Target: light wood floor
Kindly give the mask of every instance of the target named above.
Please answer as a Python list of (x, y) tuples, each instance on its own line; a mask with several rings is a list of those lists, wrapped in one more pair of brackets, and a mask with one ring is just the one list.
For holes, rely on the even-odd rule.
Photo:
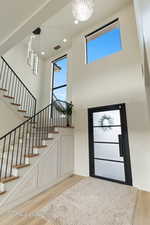
[[(74, 185), (84, 178), (79, 176), (73, 176), (69, 178), (57, 185), (44, 192), (39, 195), (28, 201), (16, 208), (18, 213), (18, 210), (20, 214), (25, 215), (34, 213), (41, 208), (42, 208), (51, 200), (55, 198), (66, 190)], [(150, 225), (150, 193), (139, 191), (134, 216), (134, 221), (133, 225)], [(43, 219), (38, 217), (38, 216), (31, 217), (21, 216), (19, 215), (7, 213), (1, 216), (0, 217), (0, 225), (52, 225)]]

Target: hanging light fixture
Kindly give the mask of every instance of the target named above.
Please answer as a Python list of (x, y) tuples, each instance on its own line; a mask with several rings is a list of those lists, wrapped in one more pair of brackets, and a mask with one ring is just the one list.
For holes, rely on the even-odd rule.
[(41, 28), (37, 28), (37, 29), (33, 31), (28, 43), (28, 47), (27, 62), (28, 64), (31, 68), (33, 72), (33, 74), (38, 74), (39, 58), (38, 54), (37, 49), (40, 48), (40, 40)]
[(74, 18), (78, 21), (87, 21), (92, 15), (94, 11), (94, 0), (72, 0), (72, 11)]

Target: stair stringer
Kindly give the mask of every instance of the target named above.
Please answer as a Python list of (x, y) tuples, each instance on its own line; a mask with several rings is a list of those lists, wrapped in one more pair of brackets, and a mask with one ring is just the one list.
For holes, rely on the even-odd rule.
[[(14, 184), (11, 190), (2, 197), (2, 199), (0, 196), (0, 214), (2, 214), (7, 211), (12, 209), (22, 203), (28, 200), (58, 183), (73, 174), (73, 164), (71, 169), (63, 174), (61, 170), (62, 164), (61, 160), (62, 156), (62, 149), (61, 145), (62, 141), (62, 138), (68, 138), (65, 140), (67, 140), (71, 141), (72, 149), (72, 155), (74, 155), (73, 142), (73, 134), (72, 129), (64, 129), (66, 128), (60, 130), (68, 130), (68, 132), (65, 131), (63, 135), (63, 133), (55, 135), (56, 137), (51, 141), (47, 141), (47, 143), (48, 147), (43, 149), (39, 150), (40, 154), (39, 157), (36, 157), (31, 160), (31, 166), (26, 168), (25, 170), (26, 172), (17, 180), (12, 182), (14, 183)], [(68, 149), (70, 149), (70, 145), (68, 145)], [(44, 172), (47, 171), (47, 173)]]

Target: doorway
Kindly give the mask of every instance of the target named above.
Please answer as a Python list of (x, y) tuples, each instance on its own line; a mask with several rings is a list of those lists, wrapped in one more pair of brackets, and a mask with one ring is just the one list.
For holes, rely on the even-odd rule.
[(131, 170), (130, 157), (128, 137), (127, 121), (126, 114), (126, 109), (125, 104), (116, 104), (118, 105), (113, 105), (88, 109), (89, 134), (89, 152), (90, 172), (90, 176), (117, 182), (129, 185), (132, 185), (132, 175)]

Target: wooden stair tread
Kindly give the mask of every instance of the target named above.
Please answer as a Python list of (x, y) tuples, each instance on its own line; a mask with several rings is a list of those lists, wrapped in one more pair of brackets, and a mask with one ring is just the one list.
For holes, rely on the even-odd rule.
[(6, 95), (4, 95), (5, 98), (14, 99), (15, 99), (15, 97)]
[(4, 192), (0, 192), (0, 196), (6, 193), (6, 191), (2, 191)]
[(17, 175), (17, 177), (13, 176), (9, 176), (11, 177), (8, 177), (0, 179), (0, 183), (5, 183), (13, 181), (19, 178)]
[(11, 103), (12, 105), (20, 107), (22, 105), (15, 103)]
[(31, 158), (39, 156), (39, 154), (29, 154), (25, 155), (25, 157)]
[(30, 166), (30, 164), (21, 164), (19, 165), (14, 165), (13, 168), (19, 169), (24, 168)]
[(40, 148), (38, 149), (43, 148), (49, 147), (47, 145), (43, 145), (41, 146), (33, 146), (33, 148)]
[(49, 134), (59, 134), (59, 132), (57, 131), (48, 131)]
[(54, 138), (46, 138), (42, 141), (47, 140), (54, 140)]
[(24, 118), (26, 118), (30, 119), (32, 117), (30, 116), (24, 116)]
[(7, 89), (0, 88), (1, 91), (7, 91)]
[(19, 112), (26, 113), (28, 111), (24, 110), (18, 110)]

